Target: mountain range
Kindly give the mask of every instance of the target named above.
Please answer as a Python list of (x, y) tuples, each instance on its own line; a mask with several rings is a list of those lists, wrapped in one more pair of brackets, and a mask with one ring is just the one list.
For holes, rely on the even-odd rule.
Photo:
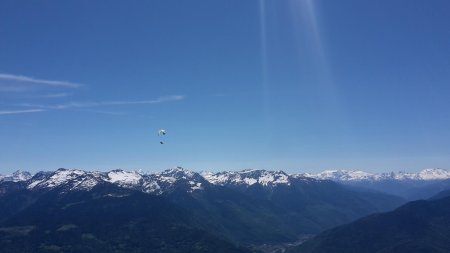
[[(371, 173), (359, 170), (327, 170), (317, 173), (295, 173), (288, 175), (295, 177), (304, 177), (322, 180), (345, 181), (372, 181), (395, 180), (413, 180), (430, 181), (450, 179), (450, 170), (438, 168), (427, 168), (416, 173), (403, 171), (395, 172)], [(245, 175), (252, 171), (259, 171), (257, 170), (245, 170), (241, 171), (227, 171), (214, 173), (206, 171), (199, 173), (213, 183), (223, 183), (227, 182), (245, 180)], [(16, 182), (30, 180), (33, 175), (29, 172), (19, 170), (10, 175), (0, 175), (0, 181), (12, 181)], [(134, 171), (114, 170), (107, 173), (114, 177), (114, 172), (121, 172), (129, 175), (133, 174), (139, 177), (148, 173)], [(278, 175), (283, 177), (288, 174), (278, 170)], [(249, 184), (255, 183), (254, 181), (250, 180), (246, 182)], [(103, 175), (106, 173), (97, 172), (96, 175)], [(116, 176), (116, 180), (121, 180), (120, 176)], [(84, 172), (80, 170), (69, 170), (72, 171)], [(271, 181), (270, 178), (266, 178), (267, 182)], [(182, 169), (180, 166), (174, 169)], [(159, 173), (152, 173), (158, 175)], [(265, 180), (261, 178), (262, 182)], [(244, 176), (241, 180), (241, 176)]]
[[(289, 185), (292, 178), (303, 179), (330, 180), (352, 188), (358, 191), (376, 191), (398, 196), (408, 200), (427, 199), (439, 192), (450, 188), (450, 170), (435, 168), (425, 169), (416, 173), (404, 172), (370, 173), (359, 170), (328, 170), (318, 173), (302, 173), (290, 174), (280, 171), (248, 170), (241, 171), (209, 172), (194, 173), (185, 169), (186, 179), (195, 175), (190, 181), (184, 182), (191, 184), (190, 191), (199, 190), (206, 181), (210, 184), (222, 186), (248, 187), (256, 183), (268, 187), (279, 185)], [(161, 194), (171, 188), (171, 183), (180, 179), (170, 176), (170, 170), (158, 173), (146, 173), (134, 171), (115, 170), (107, 172), (88, 172), (80, 170), (61, 170), (50, 178), (44, 178), (50, 172), (40, 172), (35, 175), (25, 171), (17, 171), (10, 175), (4, 176), (0, 175), (0, 181), (21, 182), (33, 181), (26, 187), (31, 188), (53, 187), (68, 181), (73, 181), (72, 189), (88, 189), (100, 183), (107, 182), (132, 189), (138, 189), (144, 192), (157, 194)], [(253, 174), (261, 172), (259, 176)], [(39, 181), (40, 176), (44, 181)]]
[(199, 173), (179, 168), (150, 174), (133, 171), (117, 170), (102, 172), (67, 169), (32, 174), (25, 172), (17, 172), (10, 176), (3, 176), (0, 182), (0, 206), (7, 207), (0, 209), (0, 247), (6, 252), (142, 252), (146, 249), (156, 252), (246, 252), (263, 249), (268, 245), (283, 245), (296, 242), (330, 228), (350, 222), (373, 213), (391, 210), (404, 203), (403, 199), (388, 194), (351, 189), (333, 181), (316, 179), (297, 174), (290, 175), (282, 171), (251, 170), (213, 173), (207, 172)]
[(432, 169), (425, 169), (416, 173), (405, 172), (373, 173), (369, 173), (358, 170), (327, 170), (317, 174), (303, 173), (302, 176), (325, 180), (324, 179), (331, 180), (354, 188), (358, 188), (361, 190), (373, 190), (399, 196), (409, 201), (429, 198), (439, 192), (450, 188), (450, 171), (445, 169), (434, 168)]

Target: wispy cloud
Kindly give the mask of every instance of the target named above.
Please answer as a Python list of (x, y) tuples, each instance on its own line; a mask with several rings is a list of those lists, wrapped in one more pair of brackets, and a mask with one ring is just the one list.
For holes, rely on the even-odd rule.
[(27, 104), (20, 104), (17, 106), (36, 107), (34, 108), (48, 109), (61, 110), (59, 109), (82, 108), (98, 107), (107, 106), (133, 105), (156, 104), (173, 101), (183, 100), (186, 97), (183, 95), (176, 95), (172, 96), (168, 96), (162, 97), (152, 100), (125, 101), (111, 101), (89, 102), (72, 102), (63, 104), (53, 105), (49, 105)]
[(47, 111), (44, 109), (31, 109), (29, 110), (8, 110), (0, 111), (0, 115), (17, 114), (31, 113), (40, 112)]
[[(104, 107), (158, 104), (186, 99), (184, 95), (173, 95), (171, 96), (164, 96), (150, 100), (124, 100), (102, 101), (74, 101), (58, 103), (19, 103), (6, 103), (2, 104), (9, 107), (13, 106), (22, 108), (0, 110), (0, 115), (33, 113), (45, 111), (60, 110), (67, 110), (71, 109), (77, 111), (115, 115), (123, 114), (123, 112), (117, 112), (106, 110), (98, 110), (93, 108)], [(73, 94), (63, 90), (78, 88), (84, 85), (78, 83), (63, 81), (42, 79), (21, 75), (17, 75), (4, 73), (0, 73), (0, 92), (7, 92), (30, 93), (32, 98), (65, 98)], [(20, 98), (24, 98), (23, 96), (19, 97), (10, 96), (8, 100)]]
[(17, 82), (28, 83), (42, 85), (54, 87), (76, 88), (78, 88), (82, 86), (82, 84), (72, 82), (64, 81), (52, 80), (38, 79), (31, 77), (20, 75), (7, 74), (5, 73), (0, 73), (0, 80), (12, 81)]

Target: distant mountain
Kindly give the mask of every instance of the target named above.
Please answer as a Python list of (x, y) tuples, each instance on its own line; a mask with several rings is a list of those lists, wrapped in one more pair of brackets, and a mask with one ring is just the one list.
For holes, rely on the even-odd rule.
[(341, 226), (324, 232), (312, 239), (299, 246), (292, 249), (288, 252), (315, 253), (373, 253), (377, 252), (390, 253), (403, 253), (428, 252), (439, 253), (450, 252), (450, 197), (446, 197), (435, 200), (426, 201), (424, 200), (411, 202), (391, 212), (371, 215), (346, 225)]
[(450, 197), (450, 190), (447, 190), (440, 192), (429, 199), (430, 200), (436, 200), (448, 197)]
[[(82, 239), (88, 234), (93, 235), (102, 244), (91, 246), (98, 250), (111, 249), (118, 250), (113, 241), (121, 241), (122, 235), (116, 235), (109, 240), (107, 236), (108, 232), (102, 230), (112, 226), (123, 227), (123, 234), (138, 233), (128, 228), (139, 219), (150, 227), (131, 227), (140, 230), (153, 229), (153, 217), (146, 217), (156, 211), (158, 220), (165, 220), (166, 225), (161, 233), (168, 235), (160, 240), (172, 246), (178, 244), (170, 239), (174, 234), (187, 229), (195, 234), (209, 238), (205, 243), (207, 248), (211, 241), (219, 240), (241, 250), (240, 246), (250, 247), (265, 244), (279, 244), (297, 241), (306, 235), (318, 233), (326, 229), (349, 222), (375, 212), (391, 210), (403, 203), (403, 199), (385, 194), (354, 191), (328, 180), (319, 180), (296, 175), (289, 175), (281, 171), (249, 170), (236, 172), (198, 173), (180, 168), (175, 168), (158, 173), (148, 174), (132, 171), (115, 170), (107, 172), (92, 172), (77, 170), (60, 169), (52, 172), (40, 172), (23, 181), (0, 181), (0, 206), (7, 207), (0, 209), (0, 231), (13, 231), (15, 239), (11, 241), (8, 234), (3, 234), (3, 245), (20, 252), (25, 246), (36, 247), (33, 243), (45, 238), (47, 247), (55, 246), (66, 249), (81, 249), (74, 246), (89, 242)], [(62, 233), (55, 233), (72, 227), (76, 226), (76, 239), (71, 245), (62, 245), (58, 238)], [(122, 223), (107, 219), (110, 216), (123, 215)], [(155, 252), (164, 251), (163, 245), (155, 245)], [(146, 231), (147, 236), (153, 236), (152, 231)], [(189, 236), (183, 240), (193, 242)], [(163, 232), (172, 226), (173, 230)], [(94, 222), (95, 227), (88, 225)], [(17, 232), (14, 227), (21, 228)]]
[(417, 173), (402, 172), (376, 173), (370, 173), (358, 170), (327, 170), (316, 174), (308, 173), (304, 173), (300, 175), (317, 179), (326, 179), (336, 181), (372, 181), (395, 180), (418, 180), (426, 181), (441, 180), (450, 179), (450, 170), (435, 168), (428, 168), (430, 169), (425, 169)]
[(32, 177), (31, 173), (24, 171), (19, 170), (10, 175), (5, 175), (7, 176), (1, 175), (0, 176), (0, 182), (12, 181), (13, 182), (27, 181), (28, 180)]
[(398, 172), (382, 173), (377, 174), (356, 170), (329, 170), (315, 174), (305, 173), (300, 175), (317, 179), (324, 180), (328, 179), (346, 185), (362, 189), (369, 189), (399, 196), (409, 200), (426, 199), (445, 189), (450, 189), (450, 171), (443, 169), (425, 169), (417, 173)]

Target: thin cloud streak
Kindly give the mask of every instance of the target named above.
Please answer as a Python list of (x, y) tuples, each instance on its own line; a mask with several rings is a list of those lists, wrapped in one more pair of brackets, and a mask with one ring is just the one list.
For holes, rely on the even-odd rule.
[(0, 80), (14, 81), (19, 82), (23, 82), (37, 84), (55, 87), (77, 88), (78, 88), (82, 86), (82, 84), (65, 81), (49, 80), (42, 79), (38, 79), (21, 75), (17, 75), (2, 73), (0, 73)]
[(14, 110), (0, 111), (0, 115), (4, 115), (17, 114), (32, 113), (39, 112), (47, 111), (44, 109), (32, 109), (28, 110)]
[(38, 108), (47, 109), (53, 109), (57, 110), (75, 108), (83, 108), (98, 107), (107, 106), (130, 105), (135, 105), (152, 104), (156, 104), (173, 101), (183, 100), (186, 96), (180, 95), (161, 97), (157, 99), (153, 100), (129, 101), (114, 101), (92, 102), (73, 102), (64, 104), (56, 105), (46, 105), (24, 104), (19, 104), (18, 106), (34, 107)]

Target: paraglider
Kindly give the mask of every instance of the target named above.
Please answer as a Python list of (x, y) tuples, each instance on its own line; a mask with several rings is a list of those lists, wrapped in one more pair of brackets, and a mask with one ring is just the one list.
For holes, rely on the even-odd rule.
[[(160, 136), (161, 137), (166, 135), (166, 130), (162, 129), (158, 130), (158, 136)], [(160, 144), (164, 144), (164, 143), (161, 139)]]

